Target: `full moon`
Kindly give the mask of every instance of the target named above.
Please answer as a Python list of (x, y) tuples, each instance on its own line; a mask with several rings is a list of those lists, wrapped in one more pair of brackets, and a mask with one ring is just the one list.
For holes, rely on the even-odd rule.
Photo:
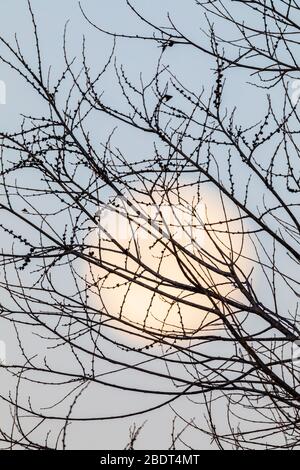
[[(112, 319), (121, 319), (126, 324), (140, 328), (144, 331), (179, 337), (185, 337), (222, 328), (222, 322), (215, 312), (221, 301), (195, 291), (194, 286), (198, 285), (215, 293), (236, 300), (241, 300), (241, 296), (219, 271), (225, 272), (229, 260), (237, 264), (243, 272), (247, 271), (247, 255), (249, 251), (249, 242), (243, 235), (238, 211), (227, 202), (225, 212), (224, 203), (220, 195), (208, 192), (201, 197), (190, 188), (180, 192), (180, 198), (176, 193), (166, 198), (157, 196), (151, 204), (142, 199), (129, 204), (126, 200), (118, 200), (99, 211), (99, 227), (90, 234), (89, 243), (94, 257), (101, 261), (102, 267), (90, 263), (87, 278), (91, 288), (93, 305), (108, 313)], [(138, 207), (138, 213), (133, 207)]]

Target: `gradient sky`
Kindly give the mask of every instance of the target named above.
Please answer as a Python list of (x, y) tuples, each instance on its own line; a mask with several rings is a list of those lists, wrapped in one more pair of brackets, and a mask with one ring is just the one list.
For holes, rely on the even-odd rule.
[[(112, 39), (91, 29), (83, 18), (76, 0), (32, 0), (32, 6), (35, 13), (40, 34), (43, 58), (45, 65), (51, 65), (53, 75), (59, 74), (63, 67), (62, 39), (65, 22), (69, 19), (68, 34), (68, 50), (71, 57), (74, 53), (80, 58), (82, 35), (86, 34), (89, 63), (96, 69), (104, 64), (111, 50)], [(127, 442), (128, 429), (135, 421), (137, 425), (147, 421), (136, 447), (141, 449), (152, 448), (167, 448), (170, 443), (170, 434), (173, 412), (169, 409), (163, 409), (146, 416), (117, 421), (105, 421), (101, 423), (73, 425), (70, 430), (69, 446), (75, 448), (86, 448), (111, 449), (124, 447)], [(7, 92), (6, 105), (0, 105), (0, 129), (15, 129), (21, 112), (25, 114), (44, 113), (40, 99), (6, 66), (0, 63), (0, 79), (6, 83)], [(200, 28), (205, 26), (203, 16), (192, 0), (187, 1), (177, 0), (152, 1), (141, 0), (134, 2), (144, 14), (160, 25), (165, 24), (166, 12), (170, 11), (175, 22), (196, 40), (200, 34)], [(35, 65), (36, 61), (31, 23), (25, 0), (0, 0), (1, 12), (0, 21), (1, 35), (11, 41), (16, 31), (22, 49), (29, 62)], [(102, 27), (118, 32), (140, 33), (145, 31), (145, 26), (137, 21), (127, 7), (124, 0), (82, 0), (82, 5), (91, 19)], [(167, 57), (180, 78), (197, 92), (211, 83), (211, 63), (207, 57), (180, 47), (169, 49)], [(243, 123), (252, 122), (265, 106), (265, 92), (256, 89), (245, 83), (245, 76), (243, 72), (233, 71), (224, 97), (230, 106), (238, 105), (238, 115)], [(151, 45), (134, 41), (117, 41), (117, 58), (137, 81), (141, 72), (147, 77), (151, 75), (160, 51)], [(91, 393), (90, 399), (85, 401), (84, 408), (87, 414), (105, 414), (106, 410), (123, 411), (134, 407), (142, 409), (149, 398), (142, 396), (135, 397), (131, 394), (111, 389), (107, 389), (100, 393)], [(120, 125), (115, 138), (128, 158), (139, 159), (148, 148), (148, 136), (135, 134), (132, 141), (130, 130)], [(99, 116), (99, 121), (92, 124), (94, 134), (104, 141), (115, 124)], [(197, 411), (198, 422), (204, 419), (200, 409), (185, 401), (181, 406), (187, 419), (194, 418)], [(111, 103), (118, 103), (114, 86), (108, 77), (103, 85), (105, 99)], [(209, 440), (197, 434), (186, 439), (198, 449), (209, 447)], [(13, 351), (8, 331), (4, 325), (0, 335), (0, 340), (6, 336), (8, 360)], [(33, 350), (41, 345), (32, 344)], [(140, 379), (132, 377), (132, 382)], [(69, 361), (67, 357), (59, 360)], [(151, 397), (149, 404), (154, 403)]]

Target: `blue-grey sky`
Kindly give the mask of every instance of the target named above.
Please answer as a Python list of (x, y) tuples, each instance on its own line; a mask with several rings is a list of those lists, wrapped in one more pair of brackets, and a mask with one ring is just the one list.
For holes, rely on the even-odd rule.
[[(68, 19), (68, 52), (70, 57), (76, 55), (80, 63), (82, 39), (83, 34), (86, 38), (88, 60), (95, 73), (103, 66), (111, 51), (112, 39), (94, 30), (83, 19), (77, 0), (32, 0), (31, 4), (35, 13), (41, 41), (42, 57), (45, 70), (50, 66), (52, 77), (58, 76), (63, 66), (62, 42), (64, 26)], [(173, 413), (172, 409), (166, 408), (135, 418), (95, 423), (71, 425), (69, 439), (69, 447), (78, 448), (116, 449), (124, 447), (127, 441), (129, 426), (135, 423), (139, 425), (147, 421), (136, 446), (142, 448), (166, 449), (170, 444), (170, 435)], [(43, 114), (45, 110), (40, 99), (7, 65), (0, 63), (0, 79), (6, 83), (6, 104), (0, 107), (0, 129), (14, 130), (20, 119), (19, 114)], [(185, 1), (177, 0), (151, 1), (142, 0), (134, 2), (148, 18), (161, 25), (166, 24), (166, 15), (169, 10), (175, 23), (192, 38), (196, 39), (202, 35), (200, 29), (205, 27), (205, 21), (202, 13), (192, 0)], [(36, 57), (31, 22), (25, 0), (0, 0), (1, 13), (0, 20), (1, 35), (10, 41), (14, 41), (14, 34), (17, 33), (20, 46), (29, 63), (36, 64)], [(123, 0), (82, 0), (81, 4), (92, 21), (111, 31), (137, 34), (145, 31), (145, 26), (134, 17)], [(203, 87), (210, 88), (213, 75), (211, 69), (213, 64), (208, 57), (183, 47), (175, 47), (166, 52), (165, 61), (170, 63), (180, 79), (184, 80), (187, 86), (199, 93)], [(243, 124), (253, 122), (264, 111), (266, 100), (266, 93), (246, 83), (246, 74), (238, 70), (231, 73), (226, 86), (224, 101), (230, 106), (237, 106), (237, 115)], [(102, 415), (143, 408), (146, 403), (153, 404), (153, 399), (142, 395), (136, 396), (128, 392), (122, 392), (109, 388), (103, 388), (100, 393), (98, 389), (88, 393), (80, 405), (82, 413)], [(159, 55), (160, 50), (149, 43), (117, 40), (116, 55), (118, 62), (123, 64), (133, 81), (139, 82), (140, 72), (146, 80), (151, 77)], [(151, 139), (143, 134), (134, 133), (124, 126), (120, 126), (115, 135), (115, 140), (129, 159), (138, 160), (150, 151)], [(95, 139), (104, 142), (116, 123), (99, 116), (99, 120), (91, 122), (91, 129)], [(116, 91), (116, 86), (109, 74), (103, 81), (104, 99), (118, 107), (119, 96)], [(199, 424), (204, 422), (203, 411), (187, 401), (181, 400), (180, 405), (187, 420), (195, 418)], [(197, 449), (206, 448), (210, 445), (209, 439), (197, 434), (191, 434), (187, 440)], [(6, 335), (8, 362), (14, 347), (10, 341), (10, 330), (4, 325), (0, 338)], [(132, 385), (144, 379), (143, 375), (127, 377)], [(42, 345), (33, 342), (30, 346), (33, 352)], [(58, 359), (68, 365), (69, 358), (67, 355)], [(216, 405), (221, 417), (222, 404)], [(222, 427), (222, 417), (218, 422)], [(1, 53), (5, 49), (0, 45)], [(35, 397), (38, 400), (46, 397)]]

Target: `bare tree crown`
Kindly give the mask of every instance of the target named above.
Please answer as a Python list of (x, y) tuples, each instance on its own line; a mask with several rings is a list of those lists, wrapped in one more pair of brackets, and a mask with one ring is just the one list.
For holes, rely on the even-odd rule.
[[(294, 0), (254, 0), (250, 2), (196, 1), (200, 27), (197, 38), (182, 30), (170, 11), (162, 24), (154, 24), (134, 2), (125, 1), (130, 12), (145, 27), (145, 34), (103, 29), (100, 21), (80, 5), (88, 27), (111, 38), (111, 50), (104, 66), (100, 70), (88, 60), (88, 42), (84, 37), (79, 61), (68, 54), (68, 27), (64, 33), (63, 52), (65, 67), (58, 79), (45, 65), (39, 39), (39, 25), (29, 2), (28, 9), (31, 16), (36, 60), (29, 64), (17, 39), (13, 44), (1, 37), (0, 60), (38, 94), (45, 109), (44, 115), (22, 115), (21, 125), (12, 132), (1, 131), (1, 235), (4, 241), (1, 260), (1, 321), (14, 337), (18, 355), (0, 366), (11, 390), (1, 390), (2, 406), (12, 411), (13, 418), (1, 425), (2, 446), (32, 448), (67, 448), (70, 424), (150, 416), (153, 410), (170, 406), (176, 419), (170, 424), (171, 448), (190, 445), (184, 438), (187, 429), (211, 436), (213, 446), (220, 448), (296, 448), (299, 444), (299, 363), (297, 359), (300, 240), (299, 205), (299, 111), (298, 100), (300, 9)], [(137, 78), (117, 54), (117, 45), (124, 41), (152, 45), (158, 57), (151, 79)], [(194, 52), (210, 69), (212, 82), (193, 90), (173, 69), (169, 54), (180, 49)], [(88, 414), (84, 407), (89, 395), (107, 388), (130, 392), (139, 402), (133, 411)], [(235, 72), (264, 102), (257, 106), (257, 119), (245, 126), (231, 81)], [(128, 131), (128, 139), (145, 137), (143, 155), (128, 156), (118, 139), (118, 127)], [(104, 86), (106, 76), (113, 77), (118, 88), (117, 107), (105, 99)], [(143, 431), (142, 426), (133, 424), (130, 431), (130, 450)], [(46, 387), (56, 392), (47, 403), (35, 398)], [(104, 136), (94, 124), (106, 121), (112, 130)], [(193, 419), (185, 414), (185, 403), (194, 404)], [(34, 335), (38, 350), (33, 353), (30, 335)], [(220, 404), (225, 411), (222, 419), (218, 413)], [(147, 395), (147, 406), (139, 399)]]

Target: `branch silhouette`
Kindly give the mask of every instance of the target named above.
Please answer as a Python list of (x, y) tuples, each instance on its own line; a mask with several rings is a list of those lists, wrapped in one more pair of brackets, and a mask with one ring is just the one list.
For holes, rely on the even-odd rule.
[[(2, 447), (34, 449), (67, 449), (70, 425), (139, 417), (149, 420), (152, 411), (169, 406), (175, 418), (170, 425), (171, 448), (191, 448), (187, 431), (211, 437), (211, 445), (220, 449), (298, 448), (299, 442), (299, 362), (293, 356), (297, 355), (300, 241), (299, 204), (299, 108), (290, 91), (290, 82), (297, 78), (300, 23), (300, 10), (295, 2), (259, 0), (248, 2), (195, 1), (189, 3), (198, 9), (202, 28), (197, 40), (189, 37), (169, 12), (163, 27), (153, 23), (132, 3), (126, 0), (130, 13), (146, 27), (143, 35), (105, 30), (80, 6), (88, 27), (113, 41), (108, 59), (100, 70), (89, 62), (87, 41), (84, 37), (80, 59), (68, 56), (68, 29), (66, 24), (63, 45), (64, 69), (56, 80), (46, 66), (40, 44), (38, 22), (28, 1), (36, 60), (30, 65), (18, 41), (13, 45), (0, 36), (0, 59), (41, 101), (42, 114), (22, 115), (21, 125), (12, 132), (1, 131), (1, 228), (4, 244), (1, 254), (1, 320), (13, 335), (18, 353), (1, 365), (1, 371), (10, 388), (0, 392), (1, 403), (12, 415), (1, 423)], [(119, 62), (116, 45), (128, 41), (153, 46), (158, 57), (151, 78), (135, 80), (127, 65)], [(210, 62), (212, 81), (196, 91), (174, 71), (169, 55), (185, 49)], [(256, 122), (244, 124), (230, 79), (237, 69), (251, 85), (260, 101)], [(132, 393), (132, 403), (122, 409), (88, 408), (89, 401), (104, 390)], [(133, 156), (127, 155), (122, 135), (134, 142), (143, 135), (144, 147)], [(133, 449), (145, 426), (132, 422), (127, 449)], [(116, 106), (104, 95), (106, 77), (114, 82)], [(99, 139), (99, 127), (104, 121), (110, 128), (107, 138)], [(185, 402), (194, 409), (192, 418), (185, 413)], [(234, 98), (228, 105), (228, 92)], [(187, 73), (194, 74), (193, 63)], [(194, 418), (205, 414), (206, 420)]]

